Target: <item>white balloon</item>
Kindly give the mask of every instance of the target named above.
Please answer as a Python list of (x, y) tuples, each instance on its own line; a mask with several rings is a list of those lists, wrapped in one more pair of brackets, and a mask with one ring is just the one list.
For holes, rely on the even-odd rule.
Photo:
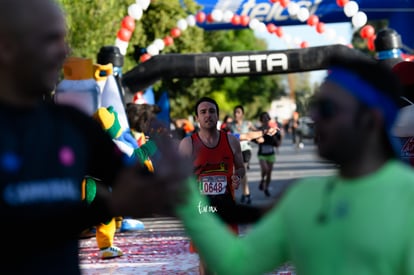
[(256, 28), (257, 31), (261, 33), (267, 32), (267, 27), (265, 23), (261, 22), (260, 21)]
[(259, 27), (260, 21), (256, 18), (254, 18), (250, 20), (249, 24), (249, 28), (253, 30), (255, 30)]
[(131, 4), (128, 8), (128, 14), (136, 20), (140, 20), (143, 14), (142, 7), (139, 5), (135, 3), (136, 4)]
[(165, 44), (163, 39), (158, 38), (154, 40), (153, 45), (154, 45), (160, 50), (158, 51), (162, 51), (165, 47)]
[(359, 28), (363, 26), (367, 23), (367, 15), (365, 13), (360, 11), (352, 17), (352, 23), (355, 28)]
[(215, 22), (221, 22), (223, 19), (223, 11), (222, 11), (218, 9), (214, 9), (211, 14), (212, 18), (214, 21)]
[(359, 10), (359, 6), (357, 2), (353, 1), (349, 1), (349, 2), (345, 4), (344, 8), (344, 12), (347, 17), (353, 17)]
[(156, 45), (152, 44), (148, 46), (147, 49), (147, 53), (151, 55), (152, 56), (158, 55), (159, 54), (159, 50)]
[(301, 22), (303, 22), (307, 21), (310, 15), (310, 13), (308, 9), (304, 7), (301, 7), (298, 12), (297, 15), (298, 20)]
[(177, 26), (180, 30), (185, 31), (187, 29), (188, 25), (187, 20), (183, 19), (179, 19), (177, 22)]
[(293, 16), (297, 15), (297, 14), (299, 11), (300, 7), (297, 3), (293, 2), (289, 2), (288, 6), (287, 7), (287, 8), (289, 15)]
[(141, 6), (143, 10), (147, 10), (150, 4), (150, 0), (136, 0), (136, 3)]
[(115, 46), (120, 47), (124, 47), (122, 48), (127, 47), (128, 47), (129, 42), (123, 41), (121, 39), (117, 38), (115, 40)]
[(188, 26), (192, 27), (196, 25), (196, 19), (194, 15), (190, 15), (188, 16), (187, 16), (186, 20), (188, 24)]
[(120, 52), (122, 55), (126, 55), (127, 50), (129, 43), (121, 40), (117, 38), (116, 38), (115, 42), (115, 46), (119, 48)]
[(223, 17), (223, 22), (231, 22), (232, 18), (233, 18), (234, 14), (232, 11), (228, 10), (226, 10), (225, 12), (224, 10)]

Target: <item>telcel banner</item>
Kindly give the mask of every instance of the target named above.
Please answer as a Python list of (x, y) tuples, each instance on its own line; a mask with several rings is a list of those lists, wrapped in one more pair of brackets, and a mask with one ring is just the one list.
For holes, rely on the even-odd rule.
[[(265, 23), (273, 23), (278, 26), (307, 24), (305, 22), (301, 22), (296, 15), (290, 15), (287, 7), (283, 7), (279, 0), (272, 3), (270, 0), (195, 0), (202, 7), (202, 11), (207, 14), (211, 14), (215, 10), (228, 11), (234, 14), (249, 16), (250, 20), (255, 18)], [(385, 19), (389, 20), (389, 27), (395, 29), (401, 36), (404, 44), (414, 49), (414, 36), (410, 30), (410, 26), (414, 26), (414, 0), (356, 0), (359, 10), (364, 12), (367, 16), (369, 20), (374, 20)], [(350, 22), (350, 18), (345, 15), (343, 7), (339, 7), (336, 0), (289, 0), (295, 3), (300, 8), (307, 8), (310, 14), (316, 14), (324, 23)], [(216, 22), (210, 23), (206, 22), (198, 25), (208, 30), (229, 29), (240, 28), (240, 26), (236, 26), (229, 22)]]

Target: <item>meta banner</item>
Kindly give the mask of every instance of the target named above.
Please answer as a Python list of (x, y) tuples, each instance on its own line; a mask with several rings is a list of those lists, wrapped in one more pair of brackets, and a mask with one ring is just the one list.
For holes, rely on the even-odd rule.
[(217, 52), (194, 54), (166, 54), (154, 56), (149, 60), (138, 65), (130, 71), (126, 72), (122, 78), (122, 83), (126, 91), (134, 93), (147, 87), (162, 79), (181, 78), (224, 77), (248, 76), (293, 73), (327, 69), (327, 59), (334, 54), (348, 54), (346, 55), (363, 54), (344, 45), (330, 45), (328, 46), (311, 47), (303, 49), (293, 49), (274, 51), (221, 52)]
[(232, 74), (234, 75), (250, 73), (268, 73), (273, 72), (279, 69), (282, 70), (288, 70), (288, 56), (283, 53), (274, 53), (272, 54), (257, 54), (247, 55), (229, 56), (225, 56), (220, 58), (216, 57), (211, 57), (208, 59), (209, 73), (211, 75), (224, 75)]
[[(268, 0), (195, 0), (197, 4), (201, 6), (204, 13), (211, 14), (214, 10), (227, 11), (240, 15), (247, 15), (251, 19), (256, 19), (265, 23), (273, 23), (278, 26), (307, 24), (305, 22), (301, 22), (296, 15), (290, 15), (287, 8), (282, 7), (279, 1), (273, 3)], [(389, 27), (394, 29), (401, 35), (403, 42), (414, 49), (414, 36), (411, 31), (410, 27), (414, 25), (414, 0), (353, 0), (358, 4), (359, 10), (364, 12), (367, 16), (368, 20), (387, 20)], [(306, 8), (310, 15), (315, 14), (325, 23), (332, 23), (351, 22), (351, 18), (348, 18), (345, 14), (343, 8), (338, 6), (335, 0), (290, 0), (298, 5), (299, 8)], [(241, 26), (236, 26), (228, 22), (218, 22), (206, 23), (198, 23), (199, 26), (207, 30), (231, 29), (242, 28)]]

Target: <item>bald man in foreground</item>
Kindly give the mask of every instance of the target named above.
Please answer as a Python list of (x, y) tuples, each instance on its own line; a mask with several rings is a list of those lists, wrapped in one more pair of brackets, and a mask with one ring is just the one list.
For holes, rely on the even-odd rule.
[[(191, 175), (190, 166), (176, 154), (170, 141), (163, 133), (154, 138), (162, 155), (161, 166), (157, 174), (148, 173), (139, 163), (126, 163), (126, 159), (109, 137), (96, 122), (73, 107), (53, 104), (42, 100), (54, 90), (64, 60), (68, 52), (65, 41), (66, 25), (64, 16), (58, 5), (50, 0), (0, 0), (0, 126), (2, 130), (0, 137), (0, 218), (2, 225), (0, 232), (2, 237), (12, 240), (12, 245), (4, 248), (1, 268), (1, 274), (80, 274), (78, 251), (79, 233), (84, 229), (117, 216), (145, 217), (154, 214), (168, 214), (178, 195), (172, 190)], [(95, 191), (82, 190), (82, 180), (86, 175), (98, 179)], [(49, 230), (53, 228), (57, 230), (53, 235)], [(169, 163), (177, 163), (172, 167)]]

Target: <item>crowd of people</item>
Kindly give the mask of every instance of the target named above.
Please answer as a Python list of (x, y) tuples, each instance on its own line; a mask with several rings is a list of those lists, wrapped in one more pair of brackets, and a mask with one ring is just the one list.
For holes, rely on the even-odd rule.
[[(0, 227), (2, 235), (16, 241), (3, 256), (2, 273), (7, 274), (80, 274), (78, 249), (79, 235), (84, 229), (101, 224), (108, 225), (117, 217), (145, 217), (157, 214), (177, 217), (182, 221), (191, 240), (193, 251), (200, 255), (200, 274), (262, 274), (272, 270), (287, 261), (292, 261), (299, 274), (414, 274), (414, 219), (410, 216), (414, 209), (414, 171), (408, 164), (412, 151), (406, 149), (411, 146), (412, 130), (401, 134), (401, 111), (412, 103), (412, 64), (395, 65), (394, 70), (351, 48), (346, 54), (333, 55), (328, 59), (329, 73), (312, 101), (310, 112), (317, 131), (317, 151), (320, 156), (338, 165), (337, 175), (301, 179), (289, 189), (278, 204), (264, 214), (251, 206), (238, 207), (234, 194), (240, 184), (242, 191), (242, 202), (251, 203), (247, 174), (251, 152), (251, 142), (257, 143), (261, 172), (260, 189), (268, 196), (276, 149), (281, 143), (280, 130), (269, 122), (271, 117), (265, 112), (260, 114), (260, 127), (245, 121), (243, 105), (234, 107), (233, 121), (225, 120), (223, 130), (218, 129), (219, 107), (216, 101), (207, 97), (200, 98), (194, 106), (194, 113), (199, 129), (179, 140), (172, 138), (169, 129), (155, 119), (158, 109), (137, 110), (135, 105), (126, 105), (131, 131), (129, 135), (142, 142), (128, 156), (115, 142), (121, 132), (119, 127), (108, 127), (71, 106), (55, 104), (47, 100), (57, 83), (62, 65), (69, 52), (65, 39), (67, 30), (64, 14), (58, 5), (51, 0), (1, 0), (0, 19), (0, 106), (0, 123), (4, 130), (0, 136), (0, 216), (8, 225)], [(249, 214), (258, 219), (253, 227), (243, 238), (239, 238), (237, 225), (249, 219)], [(110, 107), (104, 111), (106, 117), (117, 117)], [(60, 228), (59, 232), (52, 236), (48, 228)], [(200, 213), (200, 204), (210, 211)], [(22, 246), (28, 256), (22, 258)]]

